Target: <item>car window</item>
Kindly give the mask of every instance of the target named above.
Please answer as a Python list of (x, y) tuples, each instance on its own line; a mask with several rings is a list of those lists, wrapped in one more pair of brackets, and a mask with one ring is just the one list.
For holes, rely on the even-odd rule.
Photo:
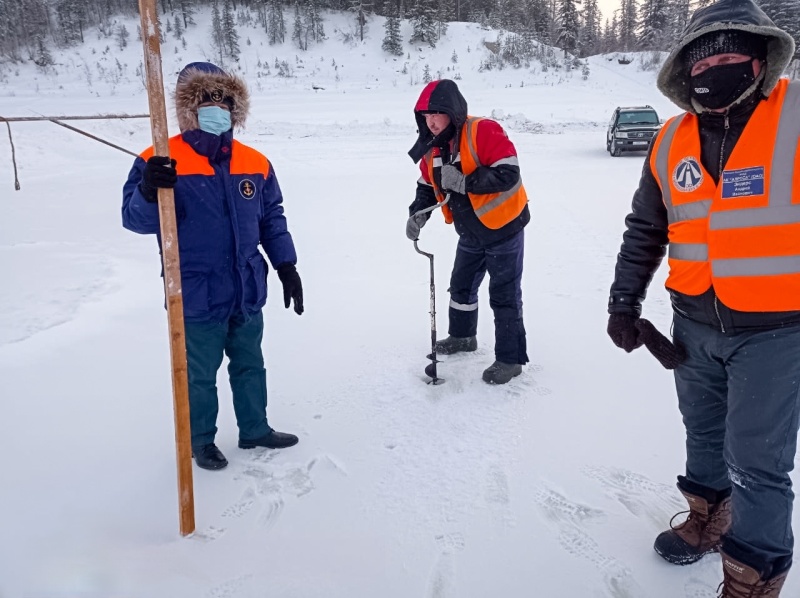
[(625, 111), (627, 112), (620, 112), (618, 124), (621, 125), (626, 125), (643, 124), (652, 125), (659, 124), (659, 120), (657, 114), (653, 111)]

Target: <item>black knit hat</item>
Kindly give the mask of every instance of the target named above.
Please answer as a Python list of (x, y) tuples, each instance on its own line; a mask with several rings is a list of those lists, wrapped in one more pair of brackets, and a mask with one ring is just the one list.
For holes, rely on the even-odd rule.
[(687, 44), (683, 51), (683, 59), (685, 67), (689, 70), (697, 62), (714, 55), (728, 53), (737, 53), (762, 60), (766, 58), (767, 52), (767, 40), (764, 36), (737, 29), (712, 31), (700, 36)]

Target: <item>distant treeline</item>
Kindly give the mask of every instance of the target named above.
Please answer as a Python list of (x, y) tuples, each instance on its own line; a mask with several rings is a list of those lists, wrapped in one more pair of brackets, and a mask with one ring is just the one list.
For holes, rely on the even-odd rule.
[[(668, 50), (681, 33), (693, 11), (709, 0), (623, 0), (612, 16), (603, 19), (596, 0), (295, 0), (160, 0), (161, 35), (182, 39), (185, 31), (195, 25), (194, 16), (199, 10), (212, 10), (211, 38), (219, 56), (236, 61), (239, 54), (239, 26), (246, 24), (262, 27), (270, 44), (284, 43), (289, 37), (302, 51), (326, 36), (322, 10), (344, 11), (352, 14), (354, 37), (364, 38), (369, 15), (376, 14), (388, 18), (384, 27), (383, 50), (393, 54), (403, 54), (405, 42), (435, 45), (440, 36), (445, 35), (448, 22), (465, 21), (508, 31), (503, 49), (506, 53), (533, 54), (543, 44), (556, 47), (575, 57), (584, 57), (602, 53), (656, 50)], [(139, 12), (136, 0), (0, 0), (0, 61), (22, 62), (30, 60), (43, 67), (53, 63), (52, 50), (82, 43), (88, 28), (97, 27), (101, 34), (114, 39), (120, 47), (126, 46), (131, 33), (115, 19), (120, 16), (134, 16)], [(771, 18), (794, 37), (800, 49), (800, 0), (761, 0), (760, 5)], [(400, 19), (409, 19), (414, 30), (409, 40), (403, 40), (400, 34)]]

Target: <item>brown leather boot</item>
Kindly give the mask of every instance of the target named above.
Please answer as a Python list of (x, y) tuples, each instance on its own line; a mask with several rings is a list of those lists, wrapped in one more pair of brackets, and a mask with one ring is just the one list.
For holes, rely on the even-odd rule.
[(779, 573), (768, 577), (764, 576), (755, 569), (721, 551), (724, 578), (722, 583), (718, 589), (722, 591), (718, 598), (778, 598), (788, 574), (788, 568)]
[[(683, 476), (679, 476), (678, 488), (686, 499), (689, 505), (688, 517), (684, 522), (674, 527), (670, 520), (670, 529), (660, 534), (655, 541), (654, 548), (657, 553), (670, 563), (681, 565), (693, 564), (707, 554), (718, 551), (721, 537), (730, 528), (731, 522), (730, 492), (717, 492), (689, 482)], [(688, 512), (684, 511), (674, 515), (673, 520), (679, 515)], [(690, 492), (687, 487), (695, 489), (696, 493)]]

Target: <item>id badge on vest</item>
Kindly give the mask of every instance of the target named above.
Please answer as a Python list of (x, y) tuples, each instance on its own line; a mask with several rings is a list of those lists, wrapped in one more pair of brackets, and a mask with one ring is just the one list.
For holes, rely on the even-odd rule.
[(722, 172), (722, 199), (728, 199), (751, 196), (764, 195), (764, 175), (765, 169), (763, 166), (726, 171)]

